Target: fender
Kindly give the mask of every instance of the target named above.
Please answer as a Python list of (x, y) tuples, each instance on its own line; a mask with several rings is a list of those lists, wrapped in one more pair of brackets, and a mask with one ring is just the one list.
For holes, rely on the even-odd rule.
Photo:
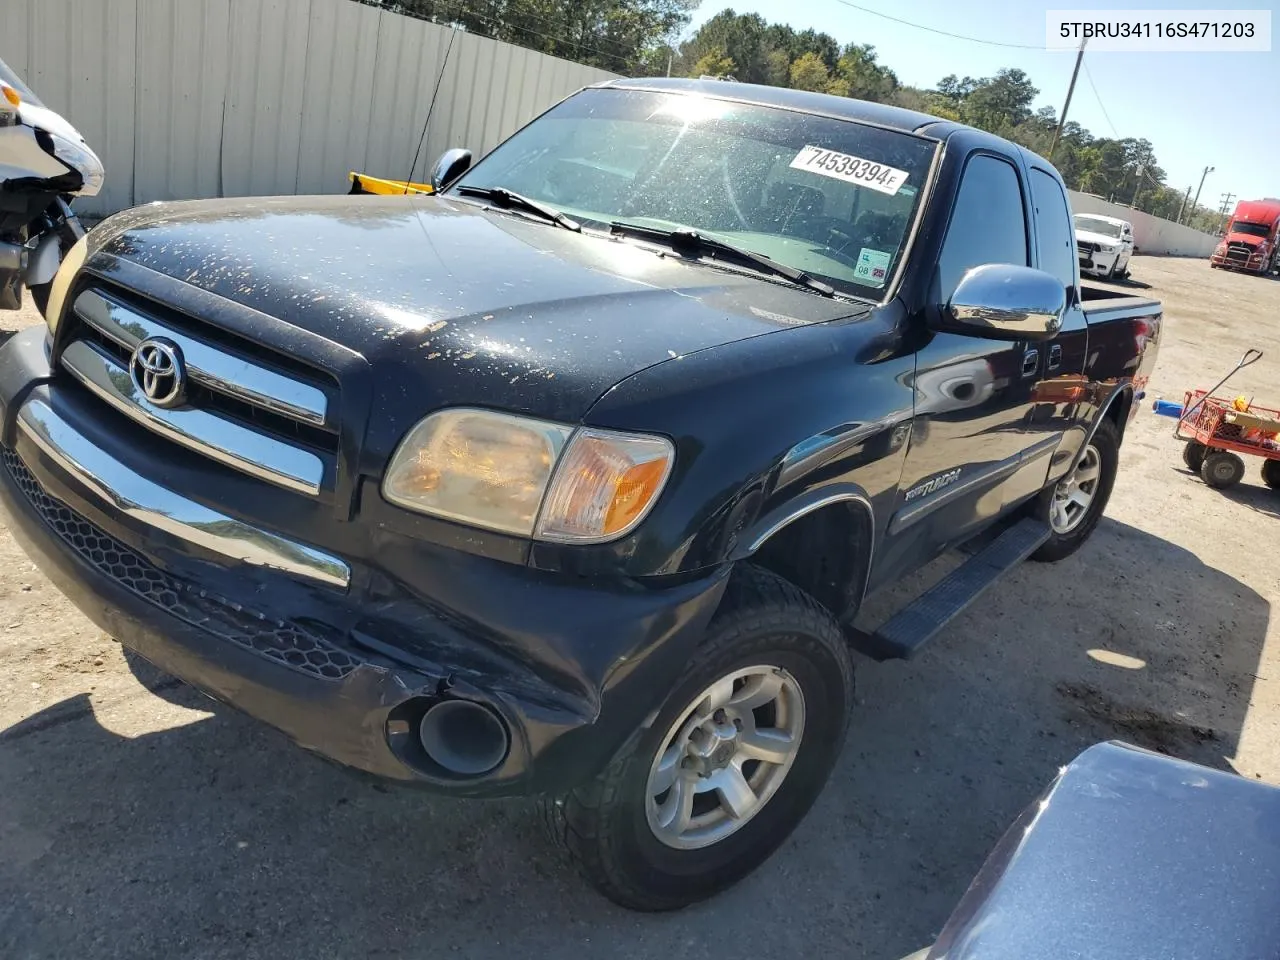
[[(1100, 407), (1098, 413), (1091, 423), (1083, 441), (1077, 451), (1082, 451), (1086, 449), (1103, 421), (1109, 416), (1112, 406), (1124, 396), (1130, 404), (1130, 413), (1133, 409), (1131, 403), (1134, 392), (1132, 382), (1127, 382), (1118, 386)], [(1081, 460), (1078, 452), (1070, 470), (1063, 476), (1059, 482), (1069, 482), (1080, 465)], [(1125, 424), (1121, 423), (1120, 427), (1122, 431)]]
[(774, 536), (792, 523), (815, 511), (837, 503), (852, 503), (865, 513), (870, 534), (864, 548), (867, 554), (862, 565), (862, 582), (854, 589), (859, 607), (865, 596), (873, 561), (876, 524), (874, 508), (870, 498), (864, 488), (852, 483), (834, 483), (808, 490), (757, 517), (739, 539), (737, 547), (728, 557), (731, 562), (750, 558)]

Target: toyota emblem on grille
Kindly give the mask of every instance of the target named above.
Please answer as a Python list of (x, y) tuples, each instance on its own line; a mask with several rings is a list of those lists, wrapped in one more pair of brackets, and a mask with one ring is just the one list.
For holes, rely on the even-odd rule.
[(186, 386), (186, 370), (179, 347), (171, 341), (163, 338), (149, 338), (138, 344), (133, 353), (130, 362), (131, 377), (136, 387), (155, 405), (166, 408), (176, 407), (184, 403)]

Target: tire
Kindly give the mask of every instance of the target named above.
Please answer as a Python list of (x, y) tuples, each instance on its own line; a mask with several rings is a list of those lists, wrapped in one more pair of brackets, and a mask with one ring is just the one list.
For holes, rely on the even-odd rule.
[(1198, 475), (1208, 450), (1204, 445), (1191, 440), (1184, 445), (1182, 456), (1185, 465), (1194, 473)]
[(1280, 460), (1269, 459), (1263, 461), (1262, 470), (1262, 478), (1264, 483), (1273, 490), (1280, 491)]
[(1243, 459), (1233, 453), (1225, 451), (1214, 451), (1206, 455), (1200, 469), (1200, 476), (1206, 484), (1217, 489), (1225, 489), (1235, 485), (1242, 479), (1245, 473), (1245, 465)]
[(1103, 278), (1108, 281), (1112, 281), (1116, 279), (1117, 273), (1118, 257), (1112, 264)]
[[(804, 591), (774, 574), (746, 564), (738, 564), (719, 608), (689, 666), (648, 727), (641, 729), (594, 780), (559, 797), (545, 798), (542, 806), (551, 835), (602, 894), (622, 906), (644, 912), (679, 909), (712, 896), (735, 884), (766, 860), (799, 823), (821, 791), (842, 748), (853, 697), (853, 671), (845, 640), (834, 618)], [(717, 682), (755, 667), (764, 682), (773, 676), (785, 691), (790, 683), (800, 692), (799, 709), (793, 697), (785, 711), (799, 742), (787, 765), (748, 760), (740, 770), (747, 775), (766, 798), (741, 824), (729, 816), (721, 791), (707, 787), (704, 771), (677, 774), (666, 792), (650, 794), (662, 772), (657, 760), (664, 755), (680, 756), (682, 765), (724, 762), (725, 740), (711, 740), (722, 748), (698, 761), (689, 756), (683, 732), (692, 723), (703, 729), (718, 716), (721, 727), (727, 720), (722, 710), (699, 722), (710, 702), (702, 698)], [(695, 823), (709, 819), (712, 825), (685, 832), (658, 823), (682, 780), (687, 790), (702, 789), (692, 800)], [(781, 699), (745, 715), (760, 723), (760, 710), (774, 710), (772, 724), (783, 727)], [(728, 773), (737, 760), (709, 775)], [(732, 688), (736, 698), (747, 688)], [(729, 832), (713, 840), (715, 830)]]
[[(1034, 515), (1051, 528), (1050, 539), (1031, 555), (1031, 559), (1040, 562), (1055, 562), (1066, 558), (1078, 550), (1094, 531), (1104, 511), (1112, 491), (1118, 464), (1120, 435), (1115, 423), (1105, 415), (1081, 455), (1081, 464), (1096, 464), (1096, 477), (1092, 480), (1081, 480), (1087, 467), (1081, 466), (1069, 489), (1062, 481), (1045, 490), (1035, 502)], [(1071, 514), (1069, 523), (1061, 523), (1058, 508), (1065, 496), (1068, 501), (1077, 490), (1088, 495), (1087, 506)]]

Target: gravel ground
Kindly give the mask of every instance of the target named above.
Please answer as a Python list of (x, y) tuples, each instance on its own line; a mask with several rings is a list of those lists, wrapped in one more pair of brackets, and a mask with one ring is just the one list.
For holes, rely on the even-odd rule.
[[(1085, 549), (1060, 565), (1027, 565), (1000, 583), (912, 664), (860, 664), (859, 699), (847, 748), (828, 788), (808, 819), (772, 861), (741, 886), (712, 902), (672, 916), (630, 915), (596, 896), (546, 848), (531, 810), (522, 803), (453, 802), (371, 784), (298, 751), (275, 734), (143, 666), (131, 670), (119, 646), (81, 617), (0, 528), (0, 630), (6, 662), (0, 677), (0, 957), (226, 958), (426, 957), (718, 957), (749, 948), (755, 957), (820, 956), (897, 958), (931, 939), (1006, 824), (1075, 753), (1098, 739), (1117, 738), (1280, 783), (1280, 633), (1270, 613), (1280, 594), (1275, 547), (1280, 498), (1261, 486), (1254, 460), (1246, 484), (1221, 494), (1183, 469), (1169, 420), (1151, 415), (1148, 404), (1129, 430), (1109, 513)], [(1139, 257), (1132, 272), (1165, 302), (1167, 326), (1150, 395), (1176, 397), (1189, 385), (1209, 386), (1251, 344), (1268, 351), (1231, 389), (1280, 404), (1280, 282), (1210, 270), (1206, 262)], [(946, 559), (869, 603), (865, 616), (873, 622), (955, 562)], [(10, 328), (39, 321), (31, 311), (6, 320)]]

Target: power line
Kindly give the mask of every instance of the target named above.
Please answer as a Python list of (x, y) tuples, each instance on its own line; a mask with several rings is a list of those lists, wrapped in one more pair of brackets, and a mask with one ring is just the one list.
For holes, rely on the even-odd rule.
[(846, 0), (836, 0), (836, 2), (859, 11), (904, 25), (946, 37), (992, 46), (1019, 49), (1037, 50), (1044, 51), (1045, 47), (1038, 45), (1029, 45), (997, 41), (953, 33), (900, 18), (874, 10)]
[(1108, 124), (1116, 138), (1120, 138), (1118, 131), (1108, 114), (1095, 84), (1091, 76), (1087, 63), (1083, 64), (1085, 74), (1097, 102)]

